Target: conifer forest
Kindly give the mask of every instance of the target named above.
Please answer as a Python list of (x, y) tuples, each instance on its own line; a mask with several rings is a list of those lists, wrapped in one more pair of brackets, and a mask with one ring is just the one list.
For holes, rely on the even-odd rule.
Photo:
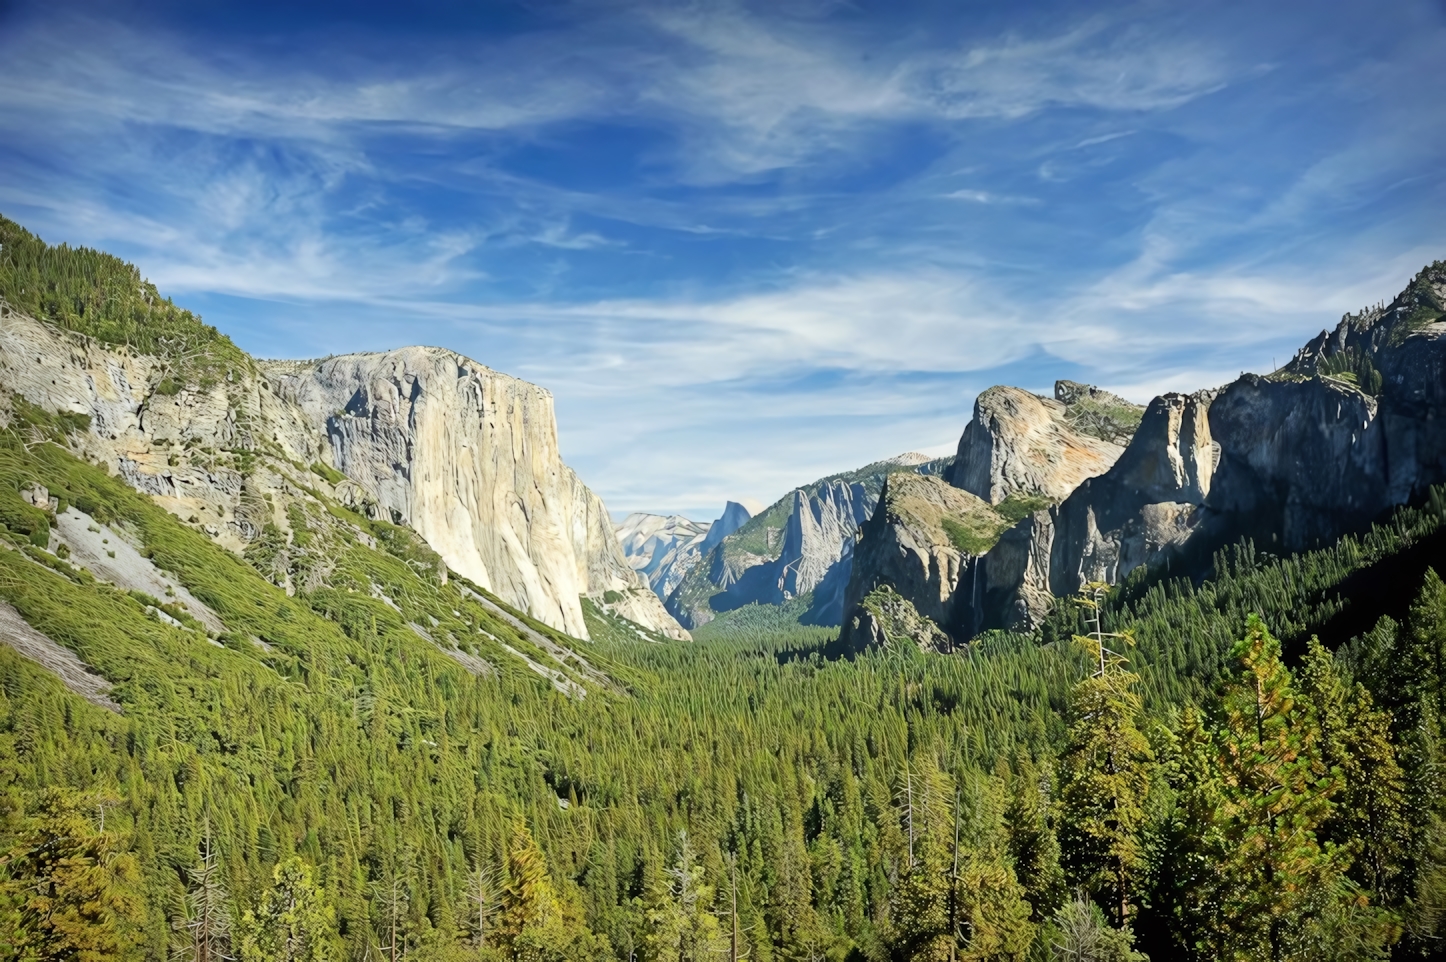
[[(1200, 581), (1147, 570), (1058, 601), (1039, 631), (989, 631), (947, 654), (899, 644), (845, 653), (833, 628), (809, 626), (757, 605), (726, 614), (682, 642), (644, 631), (588, 600), (589, 642), (564, 636), (444, 567), (417, 534), (316, 493), (317, 511), (295, 507), (288, 536), (270, 527), (238, 554), (78, 451), (89, 422), (11, 396), (0, 440), (0, 601), (73, 658), (76, 676), (107, 682), (89, 693), (12, 644), (0, 644), (0, 959), (294, 962), (596, 962), (877, 962), (991, 960), (1345, 960), (1441, 958), (1446, 937), (1446, 490), (1438, 489), (1328, 546), (1277, 556), (1244, 539), (1220, 552)], [(217, 383), (251, 362), (224, 337), (163, 299), (129, 265), (94, 251), (36, 247), (11, 230), (0, 258), (0, 297), (76, 336), (181, 358), (168, 376)], [(220, 618), (216, 632), (170, 600), (116, 587), (74, 562), (51, 534), (74, 511), (125, 541)], [(326, 466), (295, 465), (297, 485), (326, 476)], [(297, 575), (325, 551), (326, 578)], [(244, 465), (259, 452), (214, 452)], [(444, 652), (433, 638), (469, 639)]]

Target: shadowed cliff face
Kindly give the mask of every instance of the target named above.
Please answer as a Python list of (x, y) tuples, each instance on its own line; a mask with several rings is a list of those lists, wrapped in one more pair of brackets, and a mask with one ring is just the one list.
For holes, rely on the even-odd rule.
[[(1335, 540), (1446, 478), (1446, 263), (1425, 269), (1389, 306), (1345, 317), (1335, 331), (1313, 338), (1284, 369), (1268, 377), (1246, 375), (1219, 391), (1164, 395), (1151, 402), (1128, 446), (1107, 471), (1081, 481), (1058, 505), (1033, 512), (1008, 530), (959, 576), (947, 599), (886, 549), (918, 536), (876, 518), (866, 527), (855, 575), (867, 583), (887, 584), (959, 641), (991, 627), (1027, 629), (1038, 623), (1056, 597), (1073, 593), (1090, 581), (1118, 582), (1140, 566), (1166, 566), (1174, 573), (1195, 577), (1206, 575), (1214, 550), (1246, 536), (1273, 552), (1296, 552)], [(1013, 431), (1023, 453), (1001, 450), (1001, 425), (1019, 425), (1030, 405), (1013, 401), (1017, 394), (994, 389), (996, 399), (975, 409), (982, 425), (966, 428), (955, 482), (993, 495), (1022, 474), (1015, 465), (1035, 462), (1041, 432), (1032, 422)], [(863, 571), (864, 559), (878, 570)]]
[(648, 583), (660, 600), (666, 600), (693, 568), (724, 538), (741, 528), (752, 516), (748, 508), (738, 502), (728, 501), (720, 518), (711, 523), (697, 523), (683, 517), (636, 513), (629, 516), (615, 529), (628, 562)]
[(853, 564), (853, 554), (860, 527), (874, 511), (885, 477), (893, 470), (928, 473), (946, 469), (950, 459), (932, 460), (914, 453), (820, 480), (791, 492), (715, 543), (689, 571), (667, 599), (668, 610), (684, 625), (696, 629), (717, 615), (752, 603), (776, 605), (811, 594), (811, 603), (806, 618), (812, 624), (839, 624), (845, 608), (845, 594)]

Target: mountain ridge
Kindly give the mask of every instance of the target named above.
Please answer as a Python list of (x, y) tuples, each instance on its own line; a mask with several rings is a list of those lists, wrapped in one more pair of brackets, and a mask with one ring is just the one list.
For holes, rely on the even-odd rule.
[[(84, 419), (87, 427), (73, 436), (83, 451), (239, 556), (272, 529), (283, 541), (293, 538), (290, 504), (315, 501), (304, 489), (315, 488), (373, 519), (412, 526), (439, 550), (440, 562), (576, 638), (589, 635), (580, 598), (585, 595), (652, 629), (681, 638), (686, 634), (627, 565), (602, 502), (559, 458), (551, 393), (442, 348), (420, 348), (337, 356), (312, 362), (256, 360), (139, 281), (135, 268), (107, 255), (51, 249), (8, 220), (0, 226), (10, 271), (45, 259), (63, 265), (77, 259), (140, 292), (136, 305), (123, 309), (109, 300), (94, 309), (84, 296), (29, 300), (51, 312), (41, 319), (20, 311), (8, 298), (42, 287), (38, 267), (0, 277), (0, 387), (47, 411)], [(299, 586), (280, 568), (274, 574), (290, 592)], [(150, 327), (153, 314), (165, 317), (161, 337)]]
[[(1344, 316), (1336, 328), (1311, 339), (1286, 366), (1267, 376), (1246, 374), (1222, 388), (1156, 397), (1144, 410), (1139, 426), (1105, 471), (1073, 481), (1064, 497), (1034, 505), (992, 544), (959, 545), (901, 515), (868, 527), (858, 553), (871, 562), (855, 569), (844, 631), (845, 647), (856, 649), (879, 640), (866, 599), (882, 587), (894, 591), (957, 645), (988, 628), (1036, 629), (1056, 601), (1093, 582), (1118, 583), (1139, 567), (1162, 567), (1201, 578), (1216, 550), (1248, 535), (1281, 552), (1299, 552), (1358, 530), (1446, 477), (1446, 434), (1435, 416), (1446, 396), (1446, 264), (1438, 261), (1422, 269), (1388, 305)], [(961, 455), (987, 433), (980, 425), (1000, 421), (991, 405), (979, 406), (961, 438)], [(999, 477), (1029, 474), (1009, 468), (1021, 453), (1011, 449), (971, 461), (974, 470), (987, 459)], [(920, 569), (949, 573), (942, 588), (920, 577)], [(887, 552), (886, 543), (921, 545), (922, 554)], [(997, 388), (997, 396), (1016, 397), (1017, 389)], [(958, 468), (950, 480), (960, 487), (965, 475)], [(985, 490), (972, 475), (969, 487)]]

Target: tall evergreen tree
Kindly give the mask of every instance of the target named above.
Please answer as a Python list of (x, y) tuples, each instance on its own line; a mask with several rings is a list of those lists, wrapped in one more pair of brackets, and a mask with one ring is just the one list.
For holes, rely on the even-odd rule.
[(1026, 753), (1017, 753), (1012, 773), (1001, 761), (1001, 770), (1008, 780), (1009, 795), (1004, 817), (1008, 835), (1009, 853), (1016, 875), (1024, 886), (1032, 910), (1031, 917), (1036, 924), (1050, 918), (1063, 902), (1065, 887), (1058, 840), (1052, 823), (1054, 804), (1050, 772), (1035, 765)]
[(178, 920), (179, 954), (192, 962), (227, 962), (231, 957), (231, 933), (230, 898), (208, 819), (203, 828), (198, 861), (189, 873), (184, 916)]
[(647, 958), (659, 962), (693, 962), (721, 958), (729, 951), (729, 944), (712, 909), (715, 889), (705, 883), (704, 872), (685, 830), (679, 832), (674, 859), (650, 895), (647, 913)]
[(1308, 704), (1299, 699), (1291, 676), (1281, 661), (1279, 643), (1253, 615), (1234, 654), (1242, 668), (1221, 697), (1218, 725), (1208, 741), (1209, 770), (1197, 774), (1192, 811), (1204, 823), (1193, 826), (1197, 836), (1211, 838), (1218, 861), (1208, 882), (1193, 895), (1211, 908), (1202, 928), (1202, 958), (1279, 962), (1316, 958), (1317, 930), (1331, 910), (1355, 898), (1343, 873), (1346, 861), (1339, 849), (1321, 845), (1316, 836), (1332, 813), (1331, 796), (1339, 789), (1339, 777), (1325, 768), (1319, 753), (1319, 729)]
[(1091, 633), (1074, 637), (1089, 658), (1092, 673), (1076, 685), (1071, 697), (1072, 719), (1068, 744), (1060, 763), (1060, 843), (1063, 863), (1070, 880), (1098, 898), (1116, 925), (1124, 926), (1130, 917), (1144, 857), (1142, 833), (1146, 815), (1145, 804), (1150, 785), (1153, 756), (1150, 744), (1135, 725), (1142, 706), (1133, 689), (1139, 678), (1127, 669), (1124, 656), (1107, 646), (1132, 644), (1129, 634), (1101, 632), (1099, 621), (1100, 592), (1096, 588), (1081, 600), (1093, 617)]
[(526, 824), (519, 820), (514, 824), (506, 855), (506, 880), (502, 889), (496, 924), (490, 937), (505, 958), (522, 962), (586, 962), (611, 951), (606, 940), (592, 933), (587, 927), (576, 899), (560, 898), (549, 874), (544, 856)]
[(1331, 814), (1322, 822), (1320, 837), (1346, 850), (1351, 860), (1351, 877), (1381, 901), (1398, 906), (1408, 893), (1400, 886), (1411, 831), (1406, 812), (1406, 782), (1390, 733), (1390, 715), (1375, 708), (1371, 696), (1361, 684), (1349, 685), (1333, 655), (1316, 638), (1312, 638), (1298, 674), (1300, 691), (1312, 706), (1319, 731), (1319, 755), (1322, 766), (1340, 780)]

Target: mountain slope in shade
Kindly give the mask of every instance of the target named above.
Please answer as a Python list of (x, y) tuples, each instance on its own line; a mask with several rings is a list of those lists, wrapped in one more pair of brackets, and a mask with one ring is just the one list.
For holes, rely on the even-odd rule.
[(630, 564), (647, 582), (661, 601), (666, 599), (686, 575), (711, 548), (748, 521), (754, 513), (741, 503), (729, 501), (719, 519), (709, 523), (695, 522), (677, 515), (666, 516), (639, 512), (629, 516), (615, 528), (625, 556)]
[(776, 605), (810, 595), (812, 602), (805, 617), (811, 624), (838, 624), (843, 612), (843, 602), (858, 530), (872, 513), (887, 474), (901, 470), (921, 474), (940, 474), (952, 464), (953, 458), (935, 459), (911, 453), (824, 478), (794, 490), (717, 542), (683, 578), (667, 600), (668, 609), (685, 627), (699, 627), (720, 613), (754, 603)]

